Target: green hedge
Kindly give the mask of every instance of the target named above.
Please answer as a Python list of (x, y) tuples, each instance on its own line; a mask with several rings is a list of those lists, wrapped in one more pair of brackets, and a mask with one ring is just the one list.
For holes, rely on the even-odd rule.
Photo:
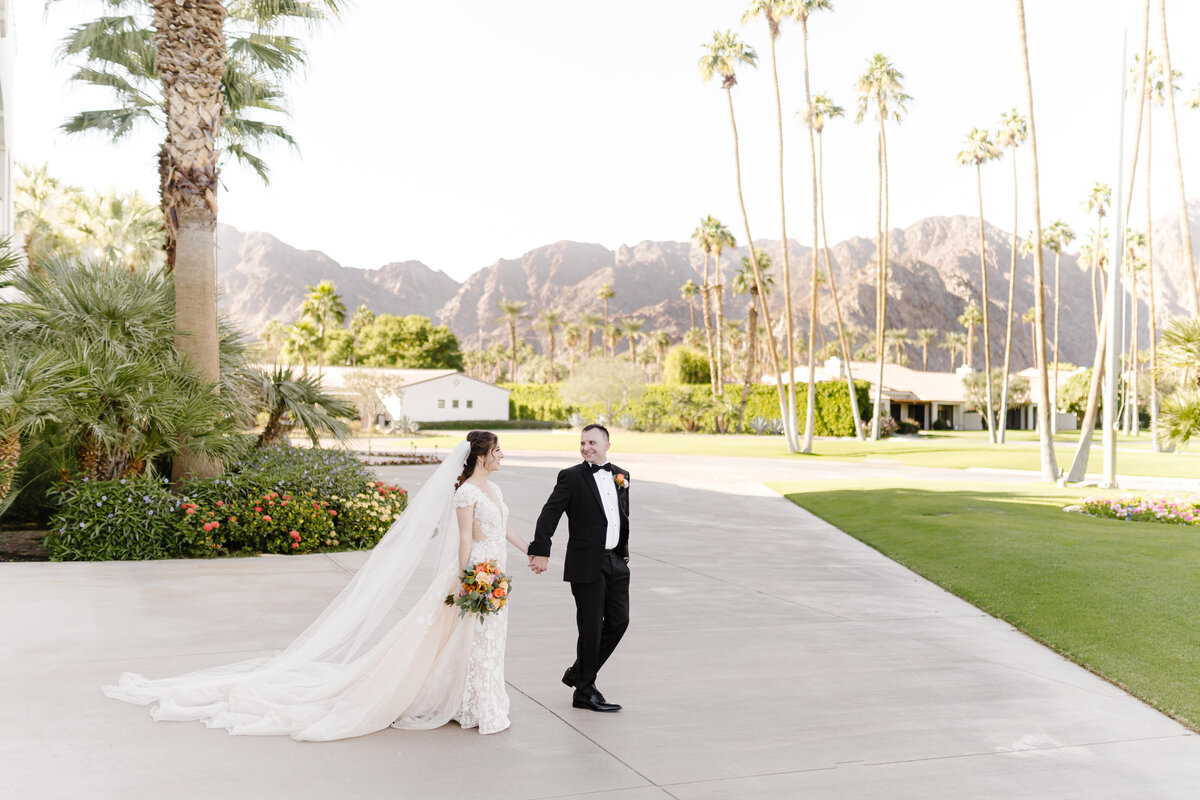
[(435, 430), (458, 431), (483, 430), (493, 431), (498, 430), (516, 430), (559, 429), (568, 428), (569, 424), (565, 420), (517, 419), (504, 420), (450, 420), (419, 422), (420, 430), (424, 431)]
[[(653, 431), (727, 432), (735, 430), (742, 396), (741, 385), (727, 385), (721, 398), (713, 401), (710, 384), (653, 384), (646, 386), (641, 396), (628, 407), (617, 411), (616, 418), (608, 422), (620, 425), (624, 416), (632, 417), (633, 429)], [(536, 424), (561, 424), (572, 414), (579, 414), (589, 422), (603, 413), (601, 406), (577, 407), (563, 403), (558, 384), (507, 384), (510, 393), (510, 413), (518, 422), (510, 422), (509, 427), (532, 427)], [(848, 391), (844, 380), (817, 383), (814, 434), (824, 436), (854, 436)], [(746, 423), (757, 417), (773, 420), (781, 419), (776, 387), (771, 384), (754, 384), (749, 389), (745, 412)], [(870, 417), (869, 384), (865, 381), (855, 381), (860, 414)], [(797, 386), (802, 418), (805, 401), (804, 387)], [(428, 427), (451, 428), (447, 423), (430, 423)], [(480, 421), (477, 426), (484, 427), (495, 424)], [(472, 427), (462, 422), (464, 428)]]

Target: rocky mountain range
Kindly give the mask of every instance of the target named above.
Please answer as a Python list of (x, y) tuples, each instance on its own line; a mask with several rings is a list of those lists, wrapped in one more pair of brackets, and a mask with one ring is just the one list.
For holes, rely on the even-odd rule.
[[(690, 310), (679, 289), (689, 279), (701, 284), (705, 255), (688, 242), (645, 242), (612, 250), (597, 244), (563, 241), (539, 247), (516, 259), (502, 259), (475, 272), (462, 283), (417, 261), (393, 262), (374, 270), (344, 267), (318, 251), (300, 251), (266, 233), (241, 231), (220, 225), (218, 267), (223, 312), (247, 330), (256, 331), (269, 319), (288, 321), (298, 318), (306, 286), (332, 279), (349, 311), (363, 303), (377, 313), (421, 314), (450, 327), (465, 347), (475, 348), (508, 339), (498, 306), (501, 300), (526, 300), (530, 316), (547, 307), (560, 310), (567, 322), (604, 308), (597, 291), (607, 283), (616, 293), (609, 301), (609, 318), (634, 317), (645, 319), (644, 331), (666, 330), (676, 342), (689, 328)], [(980, 303), (979, 228), (975, 216), (930, 217), (890, 232), (888, 327), (962, 332), (958, 318), (970, 300)], [(829, 252), (846, 322), (862, 332), (855, 342), (861, 346), (875, 330), (875, 240), (855, 237), (834, 245)], [(1060, 357), (1075, 364), (1090, 363), (1095, 345), (1094, 284), (1073, 253), (1063, 252), (1060, 263)], [(1153, 234), (1159, 321), (1184, 313), (1185, 282), (1178, 217), (1172, 213), (1155, 222)], [(985, 223), (992, 357), (997, 367), (1002, 357), (1012, 234)], [(1012, 365), (1017, 370), (1034, 364), (1030, 326), (1019, 319), (1033, 304), (1033, 257), (1017, 253)], [(797, 335), (807, 336), (812, 249), (789, 241), (794, 315)], [(744, 319), (747, 296), (733, 296), (730, 279), (748, 250), (742, 246), (722, 254), (721, 272), (727, 319)], [(783, 302), (782, 249), (780, 241), (755, 242), (772, 257), (775, 284), (770, 297), (773, 320), (782, 322)], [(836, 335), (833, 304), (826, 285), (820, 292), (818, 345)], [(1148, 335), (1148, 292), (1144, 272), (1139, 279), (1139, 347), (1144, 348)], [(929, 369), (949, 369), (950, 352), (935, 345), (929, 349)], [(1200, 246), (1200, 201), (1188, 203), (1193, 242)], [(1045, 265), (1050, 303), (1054, 297), (1055, 253), (1046, 250)], [(543, 337), (525, 323), (524, 337), (541, 348)], [(922, 365), (921, 347), (908, 345), (910, 364)], [(982, 330), (976, 330), (976, 366), (982, 366)], [(699, 325), (699, 299), (694, 306)]]

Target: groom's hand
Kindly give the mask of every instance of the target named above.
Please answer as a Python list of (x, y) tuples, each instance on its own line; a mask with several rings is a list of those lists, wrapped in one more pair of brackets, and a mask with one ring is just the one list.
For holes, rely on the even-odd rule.
[(531, 556), (529, 558), (529, 565), (531, 570), (536, 574), (541, 574), (548, 568), (549, 558), (545, 556)]

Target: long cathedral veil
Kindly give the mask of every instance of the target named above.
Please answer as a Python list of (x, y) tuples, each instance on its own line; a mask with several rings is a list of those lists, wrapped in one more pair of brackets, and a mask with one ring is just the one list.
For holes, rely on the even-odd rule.
[[(107, 696), (138, 704), (157, 703), (151, 715), (160, 720), (203, 720), (211, 727), (223, 727), (236, 734), (289, 734), (298, 739), (327, 740), (359, 735), (381, 729), (400, 719), (402, 727), (425, 728), (443, 724), (456, 712), (473, 631), (443, 601), (456, 582), (459, 537), (453, 501), (456, 480), (471, 449), (465, 440), (452, 450), (376, 546), (354, 577), (312, 624), (281, 653), (157, 680), (125, 672), (116, 685), (102, 687)], [(380, 630), (429, 553), (433, 553), (431, 574), (420, 600), (390, 629)]]

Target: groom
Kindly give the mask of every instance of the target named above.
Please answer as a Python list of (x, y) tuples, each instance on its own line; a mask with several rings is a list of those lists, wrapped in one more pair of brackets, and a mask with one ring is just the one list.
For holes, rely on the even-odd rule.
[(556, 485), (537, 519), (534, 538), (528, 549), (531, 568), (539, 574), (547, 569), (552, 538), (562, 514), (567, 513), (569, 534), (564, 565), (564, 580), (569, 582), (576, 602), (578, 635), (576, 660), (563, 676), (564, 683), (575, 688), (572, 706), (600, 712), (620, 711), (621, 705), (607, 702), (595, 685), (596, 675), (616, 647), (629, 624), (629, 517), (628, 472), (611, 464), (606, 457), (610, 446), (607, 428), (594, 424), (582, 428), (580, 450), (584, 463), (560, 471)]

